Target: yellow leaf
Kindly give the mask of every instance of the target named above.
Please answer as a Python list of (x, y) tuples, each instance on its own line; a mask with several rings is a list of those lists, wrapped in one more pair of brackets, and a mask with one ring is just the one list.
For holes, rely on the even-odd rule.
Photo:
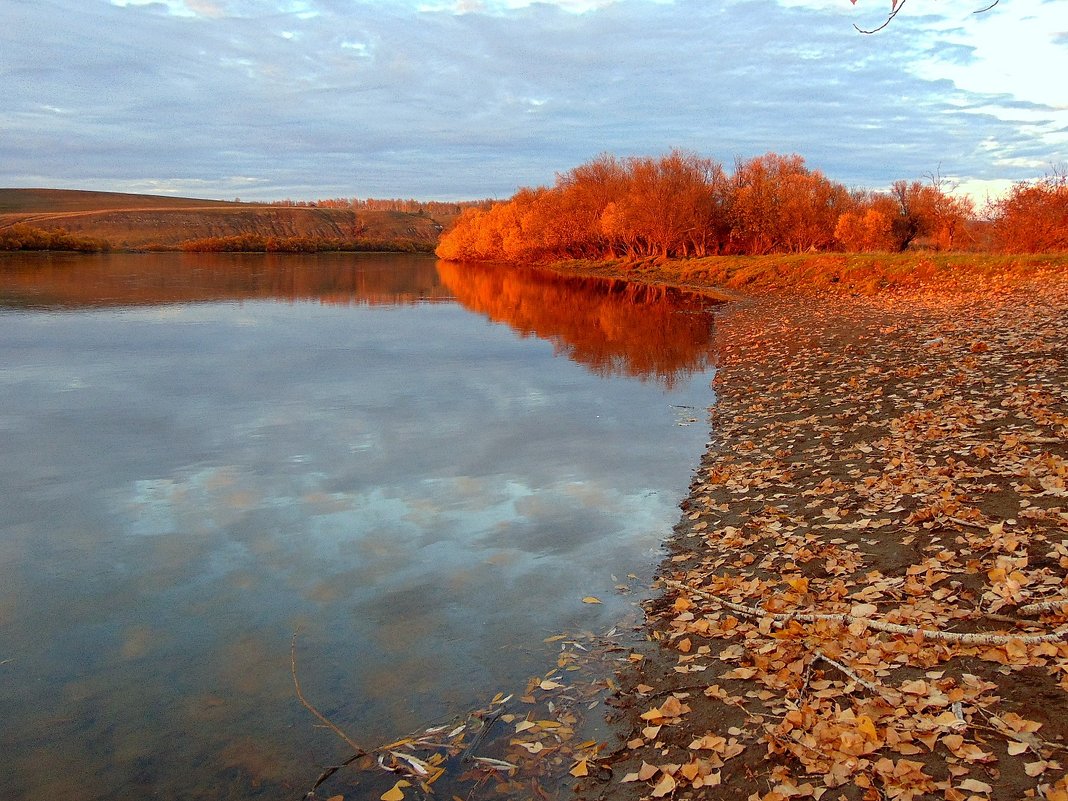
[(857, 718), (857, 730), (864, 735), (866, 739), (873, 740), (877, 740), (877, 731), (871, 718), (865, 715), (862, 715)]
[(959, 789), (972, 793), (977, 793), (990, 794), (993, 789), (992, 785), (980, 781), (975, 779), (969, 778), (961, 782)]
[(582, 599), (583, 603), (592, 604), (600, 604), (603, 602), (596, 597), (592, 596), (587, 596)]
[(671, 794), (676, 788), (676, 783), (672, 775), (664, 774), (662, 778), (656, 785), (651, 793), (652, 797), (661, 797)]
[(653, 777), (659, 770), (657, 767), (648, 763), (643, 761), (643, 762), (638, 772), (639, 781), (646, 781)]
[(661, 714), (665, 717), (676, 717), (688, 711), (679, 701), (675, 696), (669, 696), (660, 708)]
[(786, 579), (785, 583), (797, 592), (803, 594), (807, 592), (809, 582), (808, 578), (801, 577), (803, 578), (794, 578)]
[(550, 680), (544, 680), (538, 685), (541, 689), (546, 691), (561, 688), (565, 686), (560, 683)]
[(700, 769), (700, 764), (694, 761), (685, 764), (680, 768), (680, 772), (688, 781), (692, 782), (699, 775)]
[(717, 751), (722, 751), (726, 744), (726, 739), (722, 736), (711, 734), (707, 734), (702, 737), (693, 741), (689, 746), (690, 749), (701, 749)]
[(583, 758), (576, 763), (574, 767), (570, 770), (570, 774), (575, 777), (583, 777), (588, 775), (587, 759)]
[(410, 782), (404, 780), (400, 780), (389, 790), (380, 796), (381, 801), (403, 801), (404, 795), (402, 788), (410, 786)]
[(344, 796), (339, 794), (331, 797), (326, 801), (344, 801)]

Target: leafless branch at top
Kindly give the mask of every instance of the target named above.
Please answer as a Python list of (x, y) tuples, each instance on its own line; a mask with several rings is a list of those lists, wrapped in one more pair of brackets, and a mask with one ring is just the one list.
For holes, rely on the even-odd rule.
[[(861, 28), (854, 23), (854, 27), (857, 31), (863, 34), (873, 34), (878, 32), (887, 27), (905, 5), (906, 0), (900, 0), (900, 1), (881, 25), (873, 29), (867, 30)], [(994, 0), (995, 5), (999, 0)]]

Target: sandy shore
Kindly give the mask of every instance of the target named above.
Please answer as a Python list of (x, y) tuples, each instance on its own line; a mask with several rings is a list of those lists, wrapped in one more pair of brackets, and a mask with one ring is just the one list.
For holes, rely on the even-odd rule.
[(718, 365), (712, 437), (661, 569), (661, 595), (647, 606), (647, 644), (631, 656), (616, 703), (625, 737), (600, 755), (604, 769), (578, 789), (583, 798), (864, 799), (1068, 799), (1068, 614), (1068, 523), (1068, 277), (1063, 273), (1039, 279), (960, 281), (855, 296), (842, 289), (819, 294), (774, 290), (728, 305), (717, 326)]

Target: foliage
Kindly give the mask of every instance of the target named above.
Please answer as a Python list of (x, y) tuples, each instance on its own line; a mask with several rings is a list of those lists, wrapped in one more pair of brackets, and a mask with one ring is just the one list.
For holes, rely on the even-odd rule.
[(994, 220), (993, 231), (996, 246), (1003, 251), (1014, 253), (1060, 251), (1068, 250), (1068, 173), (1056, 172), (1038, 181), (1016, 183), (1007, 197), (994, 205)]
[(88, 252), (97, 252), (110, 250), (110, 243), (101, 239), (74, 236), (65, 230), (43, 230), (20, 222), (0, 230), (0, 251), (31, 251), (54, 250)]
[(973, 212), (971, 201), (950, 195), (937, 178), (928, 183), (897, 181), (888, 192), (848, 192), (842, 185), (807, 167), (802, 156), (771, 153), (738, 162), (730, 175), (715, 161), (676, 149), (665, 156), (621, 159), (605, 154), (558, 177), (552, 188), (523, 188), (507, 202), (467, 208), (439, 243), (437, 254), (447, 260), (528, 262), (588, 259), (694, 258), (712, 255), (796, 253), (815, 251), (902, 251), (913, 247), (950, 251), (967, 243)]

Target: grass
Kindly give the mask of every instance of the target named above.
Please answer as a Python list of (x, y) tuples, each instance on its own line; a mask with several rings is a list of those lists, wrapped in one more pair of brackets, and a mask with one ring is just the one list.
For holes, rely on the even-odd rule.
[(890, 289), (931, 285), (966, 288), (971, 286), (993, 288), (1047, 275), (1068, 276), (1068, 253), (1030, 254), (909, 252), (905, 253), (833, 253), (783, 254), (760, 256), (721, 256), (684, 260), (666, 260), (583, 262), (563, 262), (553, 265), (554, 269), (570, 273), (619, 277), (698, 288), (713, 288), (749, 292), (789, 289), (795, 291), (834, 291), (858, 294), (873, 294)]

